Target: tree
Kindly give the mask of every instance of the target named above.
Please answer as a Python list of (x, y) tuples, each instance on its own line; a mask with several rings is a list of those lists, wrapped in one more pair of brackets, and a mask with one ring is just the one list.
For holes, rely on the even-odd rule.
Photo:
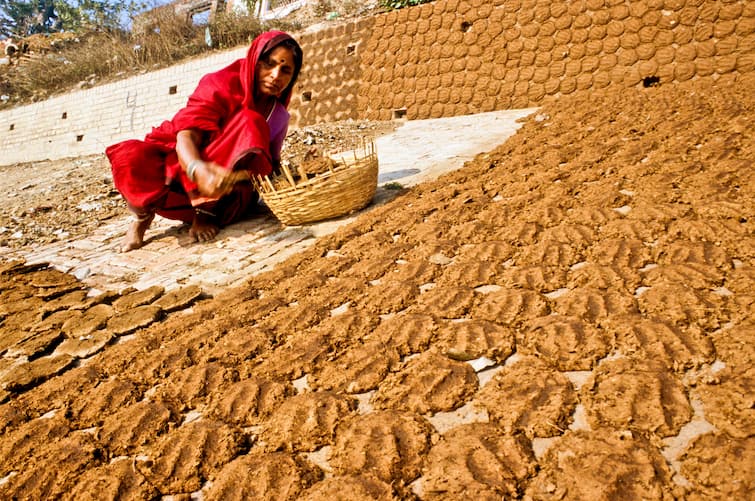
[(19, 1), (15, 0), (0, 0), (0, 36), (4, 37), (15, 36), (21, 36), (28, 33), (33, 21), (36, 17), (36, 5), (30, 2)]
[(129, 15), (145, 7), (130, 0), (59, 0), (53, 4), (54, 0), (0, 0), (0, 37), (22, 37), (33, 33), (59, 31), (63, 30), (77, 32), (105, 29), (123, 29), (124, 20)]

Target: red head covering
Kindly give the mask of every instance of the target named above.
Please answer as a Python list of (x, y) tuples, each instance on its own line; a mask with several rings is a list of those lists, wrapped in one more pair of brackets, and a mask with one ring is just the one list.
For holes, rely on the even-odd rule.
[(294, 51), (294, 60), (295, 66), (291, 82), (278, 99), (287, 108), (291, 98), (291, 92), (299, 74), (302, 64), (302, 51), (298, 44), (291, 36), (284, 32), (280, 31), (268, 31), (255, 38), (250, 47), (247, 53), (247, 57), (241, 61), (241, 65), (239, 75), (240, 80), (245, 93), (243, 104), (245, 108), (255, 108), (255, 71), (257, 64), (261, 58), (283, 42), (288, 41), (296, 47)]

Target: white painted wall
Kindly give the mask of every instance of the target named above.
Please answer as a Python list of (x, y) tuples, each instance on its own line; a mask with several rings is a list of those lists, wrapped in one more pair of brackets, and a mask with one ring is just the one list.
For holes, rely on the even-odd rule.
[[(62, 95), (45, 101), (0, 112), (0, 165), (80, 156), (101, 153), (110, 145), (129, 138), (140, 139), (154, 127), (173, 116), (186, 102), (188, 97), (204, 74), (217, 70), (244, 56), (248, 47), (244, 46), (233, 50), (217, 53), (164, 69), (144, 74), (124, 80)], [(175, 85), (175, 95), (169, 92)]]

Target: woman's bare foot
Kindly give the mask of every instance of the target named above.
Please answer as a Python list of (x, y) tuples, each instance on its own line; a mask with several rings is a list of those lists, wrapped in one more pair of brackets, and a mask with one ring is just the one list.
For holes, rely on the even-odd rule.
[(210, 213), (197, 211), (191, 227), (189, 231), (190, 237), (191, 235), (196, 242), (206, 242), (215, 238), (219, 231), (219, 227), (214, 223), (214, 218)]
[(135, 220), (131, 222), (122, 243), (121, 252), (127, 252), (131, 250), (138, 249), (144, 245), (144, 236), (147, 230), (150, 226), (154, 218), (154, 213), (150, 213), (145, 215), (137, 215)]

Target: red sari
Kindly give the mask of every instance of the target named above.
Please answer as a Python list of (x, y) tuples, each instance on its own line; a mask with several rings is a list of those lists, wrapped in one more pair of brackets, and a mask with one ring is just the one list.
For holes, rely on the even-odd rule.
[[(115, 186), (127, 201), (131, 210), (138, 214), (153, 212), (170, 219), (192, 222), (195, 214), (192, 199), (197, 199), (197, 185), (188, 178), (179, 163), (175, 149), (177, 132), (191, 128), (201, 131), (203, 139), (199, 147), (202, 159), (215, 162), (232, 170), (245, 169), (256, 175), (271, 174), (273, 158), (281, 152), (270, 152), (270, 129), (255, 102), (255, 68), (260, 57), (285, 40), (294, 40), (287, 34), (276, 30), (259, 35), (252, 43), (245, 58), (236, 61), (222, 70), (204, 76), (184, 107), (170, 120), (153, 129), (143, 140), (127, 140), (108, 147), (105, 152), (110, 161)], [(236, 185), (232, 193), (219, 199), (214, 210), (219, 224), (225, 225), (243, 218), (256, 203), (257, 195), (249, 182)], [(299, 58), (290, 84), (278, 99), (286, 108), (291, 98), (291, 91), (302, 64)]]

